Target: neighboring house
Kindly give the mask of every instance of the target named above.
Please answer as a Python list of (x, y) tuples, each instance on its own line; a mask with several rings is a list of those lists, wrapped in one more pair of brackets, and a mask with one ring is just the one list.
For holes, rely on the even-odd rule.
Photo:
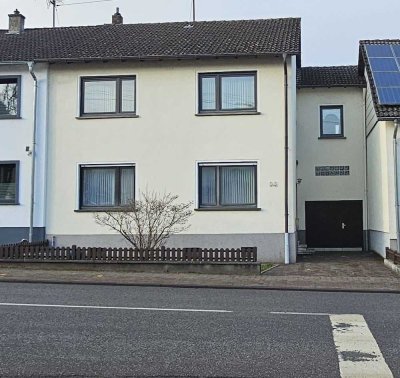
[[(31, 230), (31, 240), (42, 240), (45, 236), (45, 215), (44, 211), (45, 197), (45, 186), (46, 144), (45, 129), (47, 113), (47, 63), (34, 64), (33, 56), (29, 53), (15, 50), (16, 43), (24, 33), (24, 17), (16, 12), (10, 15), (10, 30), (0, 31), (0, 162), (0, 243), (6, 243), (29, 239)], [(36, 113), (36, 164), (35, 181), (33, 186), (31, 181), (32, 175), (33, 144), (35, 97), (35, 83), (33, 76), (37, 79), (38, 87)], [(34, 213), (31, 221), (32, 201), (32, 193), (34, 193)]]
[(396, 209), (396, 178), (399, 174), (399, 168), (395, 169), (394, 158), (395, 153), (394, 142), (398, 143), (398, 138), (396, 124), (400, 117), (400, 40), (373, 40), (360, 42), (359, 67), (359, 74), (364, 75), (367, 81), (367, 88), (364, 99), (365, 115), (367, 162), (368, 214), (369, 248), (385, 256), (385, 247), (391, 247), (398, 250), (397, 241), (399, 237), (398, 222), (399, 213)]
[[(97, 225), (92, 217), (95, 211), (117, 209), (146, 189), (177, 194), (182, 201), (193, 201), (195, 213), (189, 230), (170, 239), (169, 244), (178, 247), (225, 247), (258, 246), (259, 260), (295, 263), (297, 242), (305, 248), (330, 249), (353, 249), (370, 248), (381, 254), (396, 240), (393, 168), (391, 144), (395, 118), (400, 115), (400, 107), (380, 105), (364, 42), (360, 43), (360, 66), (324, 67), (301, 67), (300, 18), (285, 19), (124, 25), (120, 14), (116, 12), (110, 25), (58, 28), (24, 29), (21, 14), (10, 15), (10, 27), (17, 21), (18, 33), (0, 32), (0, 67), (5, 83), (19, 87), (16, 99), (22, 119), (2, 119), (0, 159), (0, 184), (19, 193), (12, 205), (0, 206), (0, 240), (14, 242), (26, 237), (30, 213), (33, 117), (33, 78), (25, 62), (35, 62), (34, 71), (38, 79), (37, 137), (34, 223), (55, 245), (120, 246), (124, 243), (121, 236)], [(16, 118), (1, 101), (0, 113)], [(0, 191), (0, 204), (7, 196)]]
[(303, 67), (298, 74), (297, 113), (297, 155), (298, 199), (297, 203), (298, 225), (298, 236), (301, 244), (306, 244), (308, 248), (323, 249), (362, 249), (366, 244), (367, 231), (365, 185), (364, 114), (364, 96), (365, 80), (359, 75), (357, 66), (342, 66), (337, 67)]

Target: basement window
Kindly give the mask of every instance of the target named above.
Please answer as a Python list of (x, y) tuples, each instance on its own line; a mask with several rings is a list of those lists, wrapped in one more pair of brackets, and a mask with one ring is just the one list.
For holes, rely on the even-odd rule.
[(86, 77), (81, 79), (81, 95), (80, 116), (136, 116), (136, 76), (123, 76), (121, 77)]
[(18, 203), (18, 190), (19, 162), (0, 162), (0, 205), (14, 205)]
[(0, 77), (0, 119), (20, 118), (20, 77)]

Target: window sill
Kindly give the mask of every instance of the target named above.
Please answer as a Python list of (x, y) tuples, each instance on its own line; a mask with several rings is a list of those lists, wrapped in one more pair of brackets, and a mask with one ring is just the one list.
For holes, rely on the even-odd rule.
[(0, 121), (3, 120), (9, 120), (14, 119), (19, 120), (17, 119), (22, 119), (22, 117), (20, 116), (0, 116)]
[(217, 207), (213, 208), (209, 207), (211, 208), (197, 208), (193, 210), (198, 211), (261, 211), (261, 208), (251, 207)]
[(320, 140), (325, 139), (347, 139), (346, 137), (342, 136), (321, 136), (317, 138)]
[(105, 115), (85, 115), (74, 117), (79, 120), (88, 119), (101, 119), (120, 118), (139, 118), (139, 115), (133, 114), (118, 114), (110, 115), (112, 114), (109, 114)]
[(119, 207), (107, 208), (98, 207), (100, 208), (89, 208), (75, 209), (74, 212), (79, 213), (84, 213), (103, 212), (122, 212), (127, 210), (127, 209)]
[(261, 113), (257, 111), (228, 111), (224, 112), (202, 112), (194, 114), (197, 116), (220, 116), (239, 115), (260, 115)]
[(19, 203), (14, 203), (16, 202), (10, 203), (4, 203), (0, 202), (0, 206), (18, 206), (21, 204)]

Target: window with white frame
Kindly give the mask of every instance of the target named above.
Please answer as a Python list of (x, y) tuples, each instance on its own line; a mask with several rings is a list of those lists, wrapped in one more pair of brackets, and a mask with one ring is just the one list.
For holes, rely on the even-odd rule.
[(198, 170), (199, 174), (199, 186), (198, 190), (199, 208), (225, 208), (230, 207), (234, 208), (241, 207), (246, 207), (253, 208), (257, 206), (257, 164), (199, 164)]
[(111, 166), (80, 165), (80, 209), (112, 208), (121, 207), (132, 202), (135, 198), (135, 167), (132, 165)]
[(203, 73), (199, 75), (199, 113), (216, 112), (233, 112), (256, 111), (256, 72), (227, 72), (225, 73)]
[(136, 76), (121, 76), (119, 77), (85, 77), (81, 79), (81, 99), (80, 112), (81, 116), (106, 115), (114, 116), (123, 115), (127, 116), (136, 114)]
[(0, 76), (0, 119), (5, 118), (18, 118), (20, 115), (20, 76)]

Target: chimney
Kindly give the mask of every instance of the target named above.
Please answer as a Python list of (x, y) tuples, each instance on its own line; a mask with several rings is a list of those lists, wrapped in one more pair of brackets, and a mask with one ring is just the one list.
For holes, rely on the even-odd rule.
[(11, 34), (19, 34), (24, 31), (24, 27), (25, 17), (16, 9), (13, 14), (9, 14), (9, 31), (7, 31)]
[(119, 11), (119, 10), (118, 6), (116, 9), (116, 13), (112, 16), (112, 24), (115, 25), (119, 24), (123, 24), (123, 18)]

